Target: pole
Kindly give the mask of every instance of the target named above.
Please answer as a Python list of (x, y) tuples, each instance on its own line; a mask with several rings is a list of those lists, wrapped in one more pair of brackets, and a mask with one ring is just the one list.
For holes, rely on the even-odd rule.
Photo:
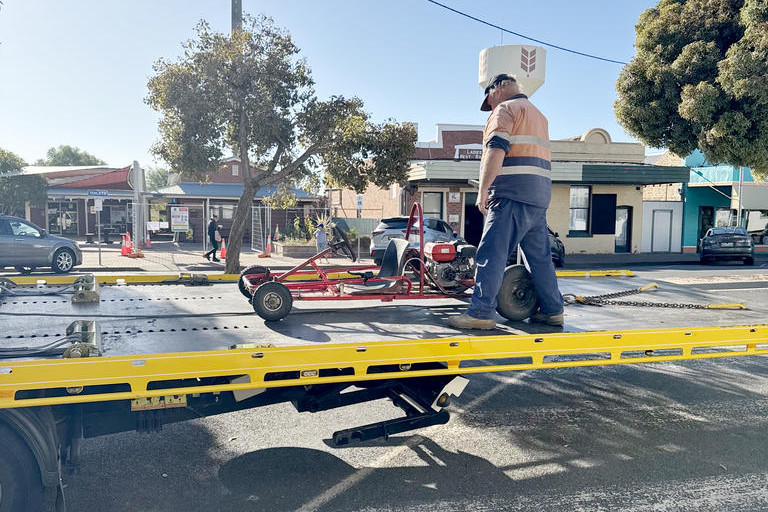
[(741, 227), (742, 223), (742, 192), (744, 172), (744, 167), (740, 165), (739, 170), (739, 181), (738, 198), (738, 202), (737, 217), (738, 215), (737, 223), (737, 227)]
[(96, 212), (97, 220), (97, 236), (98, 258), (98, 263), (100, 267), (102, 264), (101, 240), (101, 228), (100, 215), (100, 211)]
[(242, 32), (242, 0), (231, 0), (231, 29), (232, 33), (238, 32)]

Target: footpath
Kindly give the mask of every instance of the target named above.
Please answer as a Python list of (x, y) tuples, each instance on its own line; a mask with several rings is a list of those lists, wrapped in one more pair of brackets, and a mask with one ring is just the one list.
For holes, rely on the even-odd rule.
[[(137, 272), (160, 273), (195, 272), (224, 273), (225, 262), (209, 262), (202, 256), (203, 252), (202, 246), (195, 249), (185, 244), (178, 245), (171, 242), (153, 242), (151, 248), (143, 250), (144, 258), (131, 258), (121, 255), (121, 244), (101, 245), (101, 258), (99, 262), (99, 248), (95, 245), (80, 242), (84, 260), (82, 265), (76, 268), (76, 272)], [(639, 266), (656, 265), (699, 265), (698, 255), (694, 253), (640, 253), (636, 254), (566, 254), (564, 269), (631, 269)], [(302, 259), (278, 256), (274, 253), (268, 258), (260, 258), (259, 254), (246, 248), (239, 256), (241, 268), (254, 265), (266, 266), (274, 270), (287, 270), (301, 263)], [(320, 264), (325, 267), (341, 267), (353, 265), (347, 258), (331, 257), (327, 265), (322, 259)], [(768, 254), (755, 254), (755, 266), (768, 264)], [(355, 265), (373, 265), (371, 258), (361, 258)]]

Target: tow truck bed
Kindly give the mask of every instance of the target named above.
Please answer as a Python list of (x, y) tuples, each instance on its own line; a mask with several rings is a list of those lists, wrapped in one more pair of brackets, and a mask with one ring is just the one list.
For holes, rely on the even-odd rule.
[[(655, 307), (568, 305), (564, 329), (525, 322), (501, 322), (493, 332), (457, 332), (444, 321), (466, 307), (458, 300), (446, 299), (401, 303), (371, 301), (295, 303), (293, 313), (279, 322), (266, 323), (245, 303), (235, 283), (216, 276), (207, 286), (190, 286), (159, 278), (148, 280), (165, 284), (102, 286), (82, 295), (93, 302), (71, 303), (72, 294), (51, 295), (55, 288), (9, 287), (0, 299), (0, 350), (7, 356), (0, 361), (0, 422), (17, 434), (4, 440), (15, 450), (30, 450), (35, 458), (7, 462), (18, 469), (5, 474), (15, 479), (19, 468), (37, 464), (41, 477), (40, 488), (28, 488), (31, 494), (45, 492), (46, 511), (62, 493), (58, 468), (78, 465), (80, 439), (129, 430), (157, 430), (165, 423), (290, 401), (298, 411), (314, 412), (389, 398), (406, 416), (334, 432), (333, 443), (339, 446), (447, 422), (449, 398), (460, 394), (467, 382), (460, 374), (768, 354), (768, 310), (763, 300), (750, 305), (749, 310), (659, 308)], [(660, 290), (623, 298), (688, 306), (735, 302), (725, 290), (716, 296), (664, 282)], [(589, 296), (639, 288), (650, 283), (644, 279), (617, 277), (576, 277), (559, 281), (562, 293)], [(32, 351), (57, 341), (79, 348), (67, 354), (8, 356), (23, 346)], [(81, 351), (77, 344), (98, 346), (99, 355)], [(0, 484), (25, 488), (31, 484), (16, 480)], [(146, 281), (126, 275), (125, 282)]]

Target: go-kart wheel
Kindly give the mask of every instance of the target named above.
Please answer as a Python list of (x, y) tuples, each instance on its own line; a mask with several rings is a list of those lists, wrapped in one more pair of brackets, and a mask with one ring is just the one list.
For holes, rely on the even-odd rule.
[(511, 265), (506, 268), (504, 274), (501, 286), (497, 298), (497, 312), (508, 320), (519, 321), (529, 317), (534, 313), (537, 303), (537, 299), (530, 274), (523, 265)]
[(354, 262), (356, 258), (345, 232), (336, 226), (332, 228), (333, 234), (333, 239), (331, 243), (332, 248), (344, 256), (350, 258)]
[(292, 297), (290, 292), (286, 286), (275, 281), (268, 281), (259, 286), (253, 296), (251, 302), (255, 312), (266, 321), (276, 321), (281, 319), (288, 315), (292, 306)]
[(252, 275), (257, 274), (259, 275), (251, 279), (254, 285), (258, 285), (271, 279), (270, 271), (268, 268), (261, 266), (250, 266), (240, 272), (238, 280), (238, 287), (241, 293), (246, 298), (250, 301), (253, 296), (243, 282), (243, 277), (246, 275)]

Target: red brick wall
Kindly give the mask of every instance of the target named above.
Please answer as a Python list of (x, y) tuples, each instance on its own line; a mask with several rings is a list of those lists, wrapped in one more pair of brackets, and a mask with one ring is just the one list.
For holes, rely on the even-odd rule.
[[(215, 183), (242, 183), (242, 165), (237, 161), (229, 161), (222, 164), (219, 171), (207, 175), (208, 181)], [(234, 176), (232, 174), (232, 165), (238, 165), (238, 175)]]
[(454, 159), (455, 155), (455, 146), (469, 144), (482, 144), (482, 132), (478, 130), (462, 130), (460, 131), (442, 131), (442, 148), (416, 148), (415, 159), (425, 160), (436, 159)]

